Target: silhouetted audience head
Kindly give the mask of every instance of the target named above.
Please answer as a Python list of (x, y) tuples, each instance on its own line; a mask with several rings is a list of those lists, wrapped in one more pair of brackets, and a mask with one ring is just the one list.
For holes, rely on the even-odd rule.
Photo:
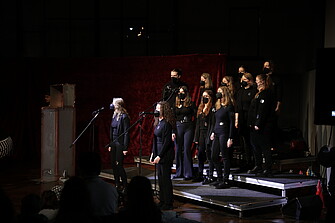
[(40, 196), (36, 194), (32, 193), (27, 195), (21, 200), (21, 214), (25, 214), (38, 213), (40, 209)]
[(90, 202), (85, 182), (83, 179), (77, 176), (71, 176), (66, 182), (65, 180), (64, 186), (61, 192), (59, 204), (59, 210), (55, 222), (59, 223), (70, 222), (68, 223), (79, 222), (93, 222), (91, 213)]
[(134, 176), (131, 180), (128, 186), (127, 191), (127, 201), (129, 206), (133, 206), (135, 207), (140, 203), (144, 205), (153, 205), (154, 203), (153, 192), (150, 180), (146, 177), (142, 176)]
[(81, 175), (88, 176), (96, 176), (100, 174), (101, 170), (101, 157), (99, 153), (93, 152), (85, 152), (81, 154), (80, 155), (78, 161), (79, 171)]
[(143, 176), (134, 176), (131, 180), (128, 186), (126, 195), (125, 204), (124, 208), (120, 210), (116, 217), (116, 221), (119, 222), (162, 222), (162, 213), (154, 201), (153, 191), (152, 186), (150, 181), (147, 177)]
[(42, 192), (41, 199), (41, 209), (57, 209), (59, 206), (59, 202), (57, 196), (55, 192), (51, 190), (46, 190)]
[(22, 198), (21, 203), (21, 211), (18, 217), (18, 221), (21, 223), (39, 223), (48, 222), (48, 220), (46, 216), (39, 214), (40, 209), (41, 211), (40, 204), (41, 200), (39, 195), (34, 193), (30, 193)]
[(2, 188), (0, 188), (0, 216), (1, 222), (6, 222), (11, 223), (16, 222), (16, 215), (14, 207), (12, 202), (5, 192), (4, 192)]

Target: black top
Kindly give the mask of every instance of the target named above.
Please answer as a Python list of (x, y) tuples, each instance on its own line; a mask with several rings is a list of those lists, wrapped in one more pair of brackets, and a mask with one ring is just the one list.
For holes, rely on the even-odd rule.
[(258, 91), (256, 85), (253, 85), (248, 88), (239, 88), (241, 89), (237, 92), (236, 103), (235, 110), (236, 108), (236, 113), (239, 113), (239, 121), (246, 121), (247, 115), (249, 110), (252, 99), (254, 98)]
[(261, 132), (262, 131), (271, 131), (273, 127), (274, 122), (275, 112), (276, 101), (274, 97), (273, 93), (269, 88), (268, 90), (264, 90), (259, 93), (251, 102), (250, 107), (248, 114), (248, 123), (250, 127), (258, 126)]
[(161, 119), (155, 129), (154, 129), (153, 150), (152, 148), (153, 158), (157, 156), (161, 157), (160, 158), (160, 163), (168, 162), (173, 163), (174, 155), (174, 145), (172, 139), (172, 127), (170, 123), (168, 123), (165, 119)]
[(197, 116), (196, 123), (195, 134), (194, 138), (194, 142), (199, 142), (200, 134), (201, 131), (205, 131), (206, 133), (206, 145), (210, 144), (210, 137), (211, 131), (210, 131), (213, 124), (214, 118), (214, 114), (212, 108), (208, 114), (209, 115), (204, 115), (206, 114), (202, 113)]
[[(113, 118), (110, 126), (110, 142), (109, 146), (112, 146), (114, 140), (115, 140), (122, 146), (122, 147), (125, 152), (128, 148), (129, 143), (130, 139), (129, 132), (128, 132), (130, 125), (130, 120), (128, 115), (126, 114), (121, 114), (118, 121), (114, 120), (116, 119), (116, 116)], [(117, 141), (116, 139), (118, 137)], [(122, 133), (122, 137), (121, 135)]]
[(195, 104), (196, 103), (192, 102), (191, 106), (187, 107), (183, 106), (179, 108), (177, 107), (175, 107), (175, 111), (176, 121), (185, 122), (192, 122), (193, 120), (193, 118), (196, 114), (197, 109)]
[(277, 74), (273, 73), (270, 75), (269, 75), (271, 82), (272, 80), (272, 85), (270, 89), (273, 91), (274, 97), (277, 103), (278, 102), (282, 102), (283, 94), (283, 87), (281, 79)]
[(221, 108), (215, 111), (215, 122), (213, 132), (216, 134), (227, 134), (229, 138), (233, 138), (234, 128), (234, 109), (233, 105), (229, 105), (225, 106), (221, 106)]

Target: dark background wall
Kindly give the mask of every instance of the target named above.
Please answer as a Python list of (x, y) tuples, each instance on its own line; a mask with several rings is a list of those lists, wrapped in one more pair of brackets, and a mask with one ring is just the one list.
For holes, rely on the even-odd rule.
[[(103, 58), (142, 56), (157, 56), (199, 54), (227, 54), (227, 64), (226, 75), (235, 73), (240, 64), (246, 65), (251, 73), (255, 75), (261, 70), (264, 59), (273, 59), (276, 65), (277, 72), (281, 75), (284, 83), (284, 95), (282, 112), (280, 117), (279, 124), (281, 128), (301, 127), (301, 102), (304, 97), (302, 89), (302, 80), (307, 71), (315, 68), (317, 50), (324, 46), (325, 8), (325, 1), (303, 0), (259, 0), (252, 1), (244, 0), (198, 1), (186, 0), (182, 1), (174, 0), (112, 0), (19, 0), (13, 1), (7, 0), (0, 3), (1, 16), (0, 53), (2, 63), (25, 58)], [(56, 76), (49, 80), (47, 72), (44, 77), (36, 77), (32, 70), (31, 76), (23, 77), (18, 73), (8, 78), (5, 72), (1, 76), (1, 82), (11, 86), (10, 91), (4, 91), (3, 98), (13, 103), (20, 103), (20, 97), (15, 96), (15, 82), (23, 82), (27, 84), (44, 84), (46, 89), (57, 81)], [(42, 100), (44, 92), (32, 92), (29, 97), (34, 97), (38, 100)], [(41, 105), (37, 101), (35, 106)]]
[[(323, 46), (324, 24), (324, 1), (302, 0), (291, 1), (287, 0), (264, 0), (248, 1), (244, 0), (224, 1), (210, 1), (206, 2), (187, 0), (182, 1), (172, 0), (158, 1), (148, 0), (18, 0), (16, 1), (1, 1), (1, 49), (0, 56), (5, 57), (102, 57), (171, 55), (201, 53), (222, 53), (227, 54), (237, 63), (243, 62), (250, 63), (250, 69), (255, 72), (260, 68), (259, 60), (270, 57), (276, 61), (279, 70), (285, 73), (300, 73), (313, 66), (315, 61), (315, 49)], [(236, 64), (230, 63), (230, 72), (235, 72)]]

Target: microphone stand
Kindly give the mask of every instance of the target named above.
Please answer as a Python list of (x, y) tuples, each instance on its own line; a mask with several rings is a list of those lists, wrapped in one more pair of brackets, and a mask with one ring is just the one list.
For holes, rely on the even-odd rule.
[[(140, 176), (141, 174), (141, 164), (142, 148), (142, 119), (146, 116), (144, 115), (143, 115), (127, 129), (116, 138), (112, 141), (112, 143), (116, 142), (118, 139), (124, 135), (133, 127), (138, 123), (141, 123), (139, 124), (140, 132), (140, 152), (139, 150), (140, 157), (139, 174)], [(105, 144), (105, 148), (109, 147), (110, 145), (110, 143), (106, 145)]]
[[(97, 111), (93, 113), (94, 115), (92, 119), (90, 120), (88, 124), (83, 130), (72, 143), (69, 147), (70, 148), (72, 148), (74, 145), (82, 135), (88, 128), (90, 126), (91, 126), (94, 121), (100, 113), (100, 111)], [(94, 137), (93, 139), (93, 150), (94, 148)], [(94, 132), (93, 133), (93, 138), (94, 136)], [(94, 129), (92, 130), (94, 131)]]
[[(143, 111), (139, 113), (140, 118), (133, 124), (135, 124), (139, 122), (140, 136), (139, 135), (140, 141), (139, 160), (139, 175), (141, 175), (142, 155), (142, 119), (146, 116), (146, 112), (150, 109), (151, 109), (159, 102), (155, 102), (155, 103)], [(171, 98), (176, 92), (179, 88), (175, 88), (177, 89), (172, 89), (172, 91), (168, 98), (164, 101), (169, 101)], [(155, 178), (155, 183), (154, 181), (155, 187), (155, 192), (156, 190), (156, 163), (155, 165), (155, 174), (154, 172)], [(164, 97), (163, 97), (158, 101), (163, 101)], [(113, 143), (115, 141), (114, 139)]]
[(139, 120), (139, 129), (140, 135), (139, 133), (140, 142), (139, 157), (139, 174), (141, 177), (142, 171), (142, 120), (145, 116), (146, 115), (142, 115)]

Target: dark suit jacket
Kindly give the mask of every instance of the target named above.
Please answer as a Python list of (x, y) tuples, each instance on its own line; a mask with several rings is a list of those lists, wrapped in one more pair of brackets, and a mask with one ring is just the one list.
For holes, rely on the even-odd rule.
[[(129, 132), (128, 132), (130, 125), (130, 120), (128, 115), (126, 114), (122, 114), (120, 118), (120, 121), (118, 126), (117, 127), (117, 132), (120, 137), (114, 143), (112, 142), (116, 139), (113, 139), (113, 134), (112, 127), (110, 127), (110, 142), (109, 146), (111, 146), (116, 143), (117, 143), (121, 146), (123, 151), (126, 151), (128, 148), (130, 140)], [(119, 135), (124, 134), (121, 136)]]

